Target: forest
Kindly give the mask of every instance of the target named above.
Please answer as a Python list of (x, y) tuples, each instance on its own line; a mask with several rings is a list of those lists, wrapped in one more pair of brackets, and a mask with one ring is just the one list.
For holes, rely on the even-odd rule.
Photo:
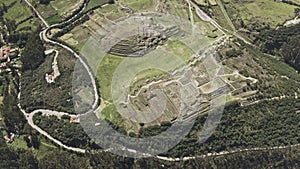
[(65, 116), (60, 120), (55, 116), (43, 116), (39, 113), (34, 116), (33, 120), (35, 124), (55, 138), (56, 138), (61, 141), (65, 144), (74, 147), (82, 148), (86, 148), (90, 147), (97, 148), (89, 137), (85, 132), (79, 123), (70, 123), (70, 118), (69, 116)]
[(237, 104), (232, 104), (225, 109), (222, 119), (216, 130), (212, 135), (205, 143), (201, 144), (198, 141), (198, 135), (197, 131), (201, 131), (202, 126), (207, 118), (203, 116), (198, 118), (190, 134), (178, 145), (167, 153), (170, 156), (181, 157), (196, 154), (201, 154), (231, 150), (259, 147), (269, 147), (287, 145), (298, 144), (300, 141), (300, 134), (298, 131), (300, 127), (299, 120), (300, 122), (300, 114), (295, 112), (300, 109), (300, 100), (286, 99), (278, 101), (264, 101), (250, 106), (242, 107)]
[(286, 27), (280, 27), (277, 29), (265, 29), (260, 33), (256, 36), (255, 43), (262, 47), (264, 52), (274, 55), (279, 56), (281, 56), (282, 60), (284, 61), (295, 69), (299, 71), (300, 71), (300, 38), (300, 24), (297, 24), (292, 26)]

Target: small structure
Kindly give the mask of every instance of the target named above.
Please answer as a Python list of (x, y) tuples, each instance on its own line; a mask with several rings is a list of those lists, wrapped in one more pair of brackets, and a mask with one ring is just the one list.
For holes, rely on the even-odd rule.
[(52, 84), (50, 83), (55, 83), (55, 81), (54, 80), (61, 75), (58, 68), (57, 59), (58, 55), (58, 51), (52, 49), (50, 50), (45, 51), (46, 56), (47, 55), (53, 53), (51, 52), (56, 52), (56, 54), (52, 63), (52, 66), (53, 72), (50, 74), (47, 73), (45, 76), (45, 78), (47, 82), (47, 83)]
[(1, 61), (2, 59), (6, 59), (9, 58), (10, 54), (11, 51), (9, 50), (11, 49), (9, 45), (8, 47), (5, 48), (1, 47), (0, 52), (0, 57)]
[(14, 139), (15, 135), (14, 133), (11, 133), (5, 136), (4, 137), (4, 138), (7, 143), (12, 143)]
[(75, 115), (71, 115), (73, 116), (70, 116), (70, 123), (79, 123), (80, 121), (79, 117)]
[(45, 78), (48, 84), (49, 83), (50, 84), (55, 82), (52, 74), (48, 75), (50, 74), (46, 73)]

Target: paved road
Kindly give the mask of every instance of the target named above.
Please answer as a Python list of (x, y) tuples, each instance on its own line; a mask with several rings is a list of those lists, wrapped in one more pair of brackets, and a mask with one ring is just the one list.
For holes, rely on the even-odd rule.
[(177, 162), (181, 161), (185, 161), (199, 158), (203, 158), (207, 157), (218, 156), (231, 154), (245, 152), (256, 151), (273, 150), (286, 149), (300, 146), (300, 144), (295, 144), (293, 145), (283, 146), (265, 147), (260, 147), (250, 148), (240, 149), (229, 151), (223, 151), (216, 153), (209, 153), (204, 155), (194, 156), (190, 156), (179, 158), (174, 158), (162, 156), (156, 156), (156, 158), (167, 161)]
[(54, 142), (58, 145), (65, 148), (66, 149), (71, 150), (76, 152), (85, 153), (86, 151), (85, 149), (77, 148), (68, 146), (64, 144), (60, 141), (54, 138), (49, 134), (36, 125), (35, 125), (33, 121), (33, 117), (35, 114), (40, 112), (46, 115), (54, 115), (60, 117), (63, 115), (70, 115), (67, 113), (54, 111), (48, 110), (40, 109), (32, 112), (28, 115), (26, 117), (30, 126), (36, 130), (41, 134), (45, 136)]
[[(79, 55), (69, 47), (60, 43), (50, 40), (46, 35), (48, 30), (49, 30), (53, 27), (69, 22), (74, 18), (78, 16), (78, 14), (68, 20), (63, 22), (59, 24), (55, 24), (50, 26), (49, 25), (43, 18), (35, 8), (30, 3), (28, 0), (24, 0), (32, 9), (39, 18), (45, 25), (46, 29), (41, 32), (40, 35), (41, 39), (48, 43), (49, 43), (60, 46), (70, 52), (77, 58), (87, 71), (90, 78), (92, 82), (95, 94), (95, 101), (92, 108), (94, 109), (97, 107), (99, 98), (97, 91), (96, 83), (93, 75), (91, 71), (80, 55)], [(33, 117), (36, 113), (41, 112), (46, 115), (54, 115), (59, 117), (63, 115), (68, 115), (68, 113), (60, 112), (49, 110), (41, 109), (28, 113), (22, 108), (20, 102), (18, 105), (19, 108), (26, 118), (30, 126), (35, 129), (41, 134), (45, 136), (60, 146), (70, 150), (82, 153), (86, 152), (85, 151), (84, 149), (77, 148), (68, 146), (64, 144), (60, 141), (56, 139), (43, 130), (41, 128), (34, 124), (33, 119)], [(18, 100), (20, 100), (21, 92), (21, 83), (19, 86)], [(85, 2), (84, 6), (80, 12), (82, 12), (85, 8), (87, 4)], [(46, 51), (48, 53), (52, 51)], [(56, 51), (56, 54), (58, 54), (58, 51)]]

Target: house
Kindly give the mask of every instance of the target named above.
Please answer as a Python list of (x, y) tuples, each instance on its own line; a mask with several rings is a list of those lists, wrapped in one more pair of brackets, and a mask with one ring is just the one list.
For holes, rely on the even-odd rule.
[(79, 123), (80, 121), (79, 117), (75, 115), (71, 116), (70, 117), (70, 123)]
[(50, 74), (50, 75), (47, 73), (46, 72), (45, 78), (47, 82), (48, 83), (50, 84), (55, 82), (54, 81), (53, 75)]
[(5, 141), (8, 143), (12, 143), (14, 139), (15, 135), (14, 133), (10, 133), (9, 135), (4, 136)]
[(8, 47), (5, 48), (1, 47), (0, 52), (0, 59), (5, 59), (9, 58), (11, 50), (10, 52), (11, 49), (9, 45)]
[(4, 135), (4, 138), (7, 143), (11, 143), (11, 139), (10, 136), (6, 135), (5, 137)]

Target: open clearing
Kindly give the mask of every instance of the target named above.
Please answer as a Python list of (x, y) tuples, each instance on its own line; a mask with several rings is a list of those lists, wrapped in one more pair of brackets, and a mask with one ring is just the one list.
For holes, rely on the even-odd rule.
[(89, 10), (99, 6), (101, 6), (108, 3), (109, 0), (90, 0), (85, 10), (84, 11), (84, 12), (89, 11)]
[[(7, 13), (4, 14), (4, 18), (15, 21), (16, 23), (17, 24), (22, 21), (28, 18), (33, 15), (30, 9), (25, 3), (26, 2), (18, 1), (5, 1), (5, 3), (7, 5), (12, 5), (13, 3), (13, 6), (8, 9)], [(0, 3), (3, 3), (4, 1), (2, 0)]]
[(269, 26), (275, 27), (279, 24), (285, 23), (284, 22), (288, 19), (292, 19), (294, 16), (294, 9), (298, 8), (296, 6), (271, 0), (257, 0), (250, 2), (235, 3), (233, 0), (231, 0), (230, 3), (224, 5), (228, 8), (226, 9), (230, 9), (232, 10), (228, 11), (230, 16), (232, 20), (235, 20), (241, 18), (244, 22), (245, 24), (258, 23), (267, 23), (271, 25)]
[(139, 1), (135, 0), (119, 0), (119, 2), (123, 4), (123, 5), (132, 9), (140, 11), (144, 11), (153, 9), (155, 4), (153, 0), (137, 0)]
[(55, 0), (50, 2), (51, 6), (58, 12), (59, 16), (62, 16), (64, 18), (68, 16), (73, 13), (73, 11), (79, 8), (82, 3), (83, 5), (84, 0)]

